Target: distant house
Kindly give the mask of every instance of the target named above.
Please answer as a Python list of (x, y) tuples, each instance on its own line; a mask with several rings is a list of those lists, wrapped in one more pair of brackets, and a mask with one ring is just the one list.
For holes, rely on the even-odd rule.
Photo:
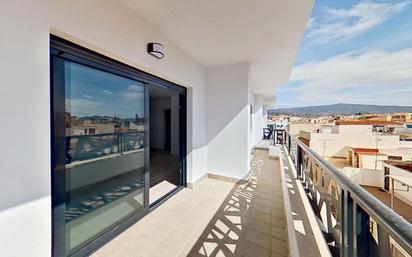
[(382, 168), (382, 161), (384, 161), (388, 160), (388, 156), (386, 154), (379, 152), (379, 149), (371, 148), (350, 148), (348, 151), (347, 161), (353, 167), (363, 169), (370, 169), (381, 170)]
[[(398, 126), (398, 123), (393, 123), (370, 121), (361, 121), (336, 121), (334, 125), (323, 125), (318, 129), (314, 131), (300, 131), (300, 139), (319, 154), (324, 157), (331, 158), (339, 158), (348, 159), (348, 150), (355, 148), (378, 149), (381, 153), (385, 149), (397, 149), (401, 147), (400, 143), (399, 136), (391, 132), (385, 133), (376, 131), (376, 126), (382, 126), (387, 127), (390, 132), (392, 126)], [(367, 153), (360, 153), (366, 158)]]
[(119, 132), (129, 132), (144, 131), (144, 125), (140, 124), (137, 124), (131, 121), (124, 121), (120, 123), (120, 126), (117, 126), (116, 129)]
[[(371, 126), (372, 132), (377, 133), (395, 133), (397, 129), (405, 128), (405, 127), (404, 123), (399, 122), (395, 121), (375, 120), (339, 120), (335, 122), (335, 125), (340, 126), (342, 125), (347, 126)], [(357, 127), (352, 127), (355, 128)]]
[(82, 124), (78, 124), (72, 127), (70, 133), (71, 131), (70, 135), (88, 135), (103, 134), (114, 133), (115, 131), (115, 123), (94, 123), (90, 121), (86, 120)]

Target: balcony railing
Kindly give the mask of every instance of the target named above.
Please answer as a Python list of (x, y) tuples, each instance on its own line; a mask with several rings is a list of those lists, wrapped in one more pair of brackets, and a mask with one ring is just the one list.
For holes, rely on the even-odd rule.
[(139, 149), (144, 147), (144, 143), (145, 133), (140, 131), (134, 132), (125, 132), (111, 133), (87, 135), (82, 135), (66, 136), (66, 163), (70, 163), (109, 155)]
[(326, 241), (333, 256), (346, 257), (371, 257), (408, 256), (412, 256), (412, 225), (402, 217), (372, 195), (360, 186), (354, 183), (340, 171), (322, 158), (301, 141), (285, 130), (274, 130), (275, 144), (283, 144), (294, 162), (297, 173), (297, 177), (303, 185)]

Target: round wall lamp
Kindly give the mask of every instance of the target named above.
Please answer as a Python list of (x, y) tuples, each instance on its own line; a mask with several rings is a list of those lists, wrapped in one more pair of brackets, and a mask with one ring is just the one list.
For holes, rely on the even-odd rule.
[(159, 43), (148, 43), (147, 48), (148, 53), (153, 56), (159, 59), (165, 58), (164, 57), (164, 50), (165, 50), (163, 45)]

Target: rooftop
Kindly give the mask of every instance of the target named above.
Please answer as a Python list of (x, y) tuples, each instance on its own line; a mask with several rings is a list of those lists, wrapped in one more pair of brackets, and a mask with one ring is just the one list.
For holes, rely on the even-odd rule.
[(353, 148), (352, 150), (356, 153), (379, 153), (379, 149), (371, 148)]
[(371, 120), (339, 120), (334, 123), (337, 125), (403, 125), (402, 123), (398, 122), (389, 121)]
[[(394, 199), (394, 210), (407, 220), (412, 223), (412, 207), (399, 199), (396, 196)], [(374, 187), (368, 186), (361, 186), (364, 188), (382, 202), (387, 206), (390, 207), (391, 198), (391, 194), (382, 190), (382, 189)]]
[(399, 168), (412, 172), (412, 161), (408, 161), (392, 160), (388, 160), (384, 162), (386, 163)]

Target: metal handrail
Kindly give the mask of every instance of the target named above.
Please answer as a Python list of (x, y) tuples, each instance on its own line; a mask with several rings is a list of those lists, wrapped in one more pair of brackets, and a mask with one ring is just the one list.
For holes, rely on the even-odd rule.
[(354, 183), (345, 175), (335, 167), (325, 160), (301, 141), (287, 131), (285, 130), (285, 135), (283, 143), (285, 143), (286, 136), (288, 136), (290, 141), (292, 141), (296, 143), (298, 147), (311, 156), (316, 163), (321, 166), (330, 177), (343, 189), (349, 192), (352, 199), (371, 217), (406, 251), (412, 256), (412, 224), (410, 223), (383, 203), (375, 198), (375, 197), (362, 187)]
[[(120, 153), (132, 150), (134, 146), (130, 146), (130, 141), (133, 141), (139, 145), (139, 148), (144, 148), (144, 143), (140, 141), (144, 141), (145, 131), (128, 131), (126, 132), (106, 133), (96, 134), (80, 135), (76, 135), (66, 136), (66, 165), (75, 161), (81, 161), (85, 160), (99, 157), (116, 153)], [(92, 144), (92, 148), (96, 148), (91, 151), (85, 152), (82, 147), (85, 143)], [(72, 140), (80, 141), (75, 145), (72, 149), (71, 144)], [(102, 153), (102, 151), (110, 149), (110, 153)]]
[(124, 135), (135, 134), (143, 134), (146, 132), (142, 131), (125, 131), (127, 132), (122, 132), (104, 133), (95, 134), (77, 135), (71, 135), (65, 137), (76, 139), (77, 138), (93, 137), (97, 137), (114, 136)]

